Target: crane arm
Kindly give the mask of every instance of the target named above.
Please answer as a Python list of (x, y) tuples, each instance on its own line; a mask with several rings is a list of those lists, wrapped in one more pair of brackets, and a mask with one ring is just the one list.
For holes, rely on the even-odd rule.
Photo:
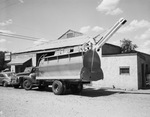
[(115, 32), (123, 25), (127, 22), (127, 20), (123, 18), (121, 18), (121, 20), (120, 18), (118, 22), (117, 20), (117, 23), (111, 28), (110, 28), (106, 34), (98, 39), (98, 42), (95, 42), (94, 38), (92, 41), (93, 45), (94, 45), (93, 50), (96, 49), (94, 50), (99, 50), (106, 42), (110, 37), (112, 37)]

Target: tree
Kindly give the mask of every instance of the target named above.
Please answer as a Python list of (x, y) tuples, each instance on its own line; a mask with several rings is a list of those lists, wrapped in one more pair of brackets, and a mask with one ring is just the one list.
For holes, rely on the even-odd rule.
[(121, 47), (122, 53), (130, 53), (135, 52), (135, 50), (138, 46), (136, 44), (132, 44), (132, 41), (128, 39), (125, 39), (121, 40)]

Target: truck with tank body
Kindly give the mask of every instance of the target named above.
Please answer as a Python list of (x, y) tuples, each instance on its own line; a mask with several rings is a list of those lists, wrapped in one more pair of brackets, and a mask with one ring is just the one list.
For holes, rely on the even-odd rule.
[(52, 90), (54, 94), (59, 95), (64, 94), (68, 88), (69, 89), (74, 93), (78, 93), (81, 92), (83, 88), (83, 84), (86, 84), (91, 82), (92, 81), (97, 81), (103, 79), (103, 72), (101, 68), (100, 54), (97, 52), (99, 52), (101, 48), (106, 42), (122, 25), (126, 23), (126, 20), (122, 17), (113, 27), (109, 29), (107, 33), (103, 36), (99, 37), (99, 39), (97, 40), (93, 39), (95, 38), (90, 38), (88, 42), (85, 42), (85, 44), (79, 46), (75, 46), (74, 48), (70, 47), (64, 48), (66, 47), (58, 48), (53, 50), (51, 55), (47, 56), (42, 56), (38, 61), (35, 71), (28, 76), (24, 76), (23, 83), (23, 85), (22, 83), (24, 89), (29, 90), (36, 86), (37, 88), (37, 86), (41, 89), (50, 86), (48, 85), (52, 85)]

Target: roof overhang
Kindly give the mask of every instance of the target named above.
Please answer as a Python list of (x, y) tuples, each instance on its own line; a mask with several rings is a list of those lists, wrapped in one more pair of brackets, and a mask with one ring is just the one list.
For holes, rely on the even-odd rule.
[(20, 59), (15, 59), (8, 63), (7, 65), (22, 65), (26, 62), (30, 60), (31, 58), (26, 59), (22, 58), (24, 59), (18, 58)]

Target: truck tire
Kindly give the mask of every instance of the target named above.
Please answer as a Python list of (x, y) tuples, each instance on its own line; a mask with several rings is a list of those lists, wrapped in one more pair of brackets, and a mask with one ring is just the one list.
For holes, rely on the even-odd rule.
[(83, 84), (79, 84), (75, 85), (71, 85), (70, 88), (72, 93), (80, 93), (81, 92), (83, 88)]
[(23, 83), (23, 88), (26, 90), (31, 90), (32, 88), (32, 82), (29, 80), (25, 80)]
[(63, 85), (64, 84), (60, 81), (57, 80), (53, 82), (52, 86), (52, 90), (55, 95), (59, 95), (63, 94), (64, 89)]

